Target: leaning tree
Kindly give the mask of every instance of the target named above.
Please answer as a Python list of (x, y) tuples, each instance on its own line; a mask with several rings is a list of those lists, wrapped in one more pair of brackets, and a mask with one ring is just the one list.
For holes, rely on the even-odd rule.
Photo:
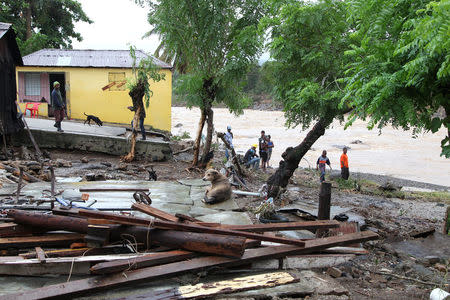
[[(189, 108), (195, 106), (200, 108), (201, 115), (195, 140), (193, 166), (198, 165), (209, 152), (211, 147), (213, 132), (213, 111), (212, 107), (214, 103), (224, 103), (232, 112), (239, 114), (248, 104), (248, 100), (242, 92), (243, 78), (246, 74), (248, 67), (255, 59), (261, 47), (262, 41), (262, 36), (258, 30), (259, 21), (264, 12), (264, 1), (254, 0), (161, 0), (148, 2), (150, 6), (149, 23), (154, 27), (153, 32), (158, 34), (166, 50), (172, 53), (182, 54), (183, 62), (186, 66), (186, 74), (181, 74), (174, 89), (186, 102)], [(206, 122), (207, 126), (206, 140), (203, 148), (202, 159), (199, 159), (201, 137)]]
[(129, 94), (132, 100), (132, 107), (134, 112), (132, 133), (131, 138), (131, 145), (130, 152), (120, 159), (125, 162), (129, 162), (134, 161), (136, 140), (139, 121), (139, 117), (144, 108), (143, 98), (145, 97), (145, 107), (149, 107), (151, 93), (150, 86), (151, 81), (154, 83), (165, 79), (165, 74), (155, 65), (151, 56), (144, 58), (140, 58), (138, 63), (134, 47), (130, 47), (130, 55), (133, 60), (133, 77), (128, 79), (127, 86), (129, 90)]
[(265, 22), (271, 30), (271, 40), (268, 46), (274, 62), (272, 62), (273, 74), (277, 77), (274, 81), (274, 97), (283, 103), (288, 126), (294, 127), (301, 124), (304, 129), (308, 128), (313, 122), (314, 125), (302, 142), (297, 146), (287, 148), (283, 154), (277, 170), (267, 181), (269, 197), (277, 197), (286, 186), (302, 158), (316, 141), (324, 134), (326, 129), (335, 119), (344, 120), (344, 114), (350, 111), (351, 107), (345, 102), (341, 102), (344, 95), (343, 85), (340, 81), (344, 75), (344, 68), (347, 62), (344, 53), (347, 49), (351, 38), (350, 33), (350, 27), (346, 20), (346, 8), (344, 2), (337, 0), (323, 0), (316, 2), (286, 1), (281, 5), (276, 6), (277, 10), (273, 17)]

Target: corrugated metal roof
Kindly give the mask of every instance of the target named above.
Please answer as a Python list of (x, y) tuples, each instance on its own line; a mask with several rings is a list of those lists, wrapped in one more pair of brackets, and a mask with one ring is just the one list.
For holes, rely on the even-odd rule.
[(12, 25), (8, 23), (4, 23), (0, 22), (0, 38), (2, 38), (4, 34), (8, 31), (11, 26)]
[[(132, 59), (128, 50), (75, 50), (71, 49), (67, 50), (59, 49), (43, 49), (23, 57), (24, 65), (27, 66), (40, 66), (63, 67), (95, 67), (99, 68), (103, 67), (114, 68), (132, 68)], [(172, 66), (152, 56), (150, 56), (155, 64), (159, 67), (165, 69), (170, 69)], [(149, 56), (140, 50), (136, 50), (136, 56), (138, 61)]]
[(0, 22), (0, 39), (6, 39), (8, 42), (9, 47), (12, 55), (14, 59), (16, 65), (21, 66), (23, 65), (22, 57), (16, 41), (16, 36), (14, 31), (11, 26), (11, 24), (7, 23)]

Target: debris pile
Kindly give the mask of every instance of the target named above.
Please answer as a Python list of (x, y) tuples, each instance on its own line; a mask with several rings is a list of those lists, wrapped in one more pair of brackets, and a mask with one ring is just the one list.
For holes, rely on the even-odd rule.
[[(36, 276), (48, 274), (77, 275), (92, 275), (86, 279), (76, 280), (10, 295), (5, 295), (0, 299), (69, 297), (118, 286), (150, 281), (164, 277), (169, 277), (189, 272), (198, 272), (206, 269), (242, 266), (266, 260), (321, 252), (333, 247), (350, 245), (378, 238), (378, 235), (370, 231), (345, 234), (313, 239), (297, 239), (279, 236), (275, 232), (286, 230), (300, 230), (321, 231), (340, 227), (340, 222), (333, 220), (325, 220), (264, 224), (242, 225), (228, 225), (216, 223), (206, 223), (182, 214), (173, 215), (152, 207), (151, 200), (144, 203), (139, 201), (132, 204), (132, 209), (149, 217), (140, 217), (129, 214), (122, 214), (84, 209), (56, 207), (50, 212), (34, 212), (12, 209), (6, 212), (7, 222), (0, 224), (0, 252), (4, 257), (0, 259), (0, 274)], [(286, 271), (283, 275), (273, 274), (257, 280), (275, 281), (279, 284), (296, 281)], [(339, 248), (334, 248), (334, 253), (345, 253), (348, 249), (339, 252)]]

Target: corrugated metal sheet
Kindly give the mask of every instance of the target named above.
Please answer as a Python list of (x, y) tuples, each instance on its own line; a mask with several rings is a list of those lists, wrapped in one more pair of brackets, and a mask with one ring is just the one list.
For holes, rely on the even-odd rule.
[[(132, 59), (128, 50), (77, 50), (47, 49), (43, 49), (23, 57), (24, 65), (27, 66), (39, 66), (62, 67), (91, 67), (126, 68), (132, 68)], [(150, 56), (158, 67), (165, 69), (169, 69), (173, 66), (151, 56)], [(149, 56), (142, 51), (138, 50), (136, 53), (137, 60), (148, 57)]]
[(11, 25), (12, 24), (5, 23), (1, 23), (0, 21), (0, 38), (2, 38), (4, 34), (8, 31)]

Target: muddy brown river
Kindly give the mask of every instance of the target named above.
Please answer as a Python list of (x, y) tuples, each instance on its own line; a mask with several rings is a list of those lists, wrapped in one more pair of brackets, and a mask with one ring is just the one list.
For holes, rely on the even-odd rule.
[[(345, 130), (343, 125), (336, 121), (316, 143), (301, 162), (300, 167), (314, 166), (323, 149), (327, 150), (333, 169), (339, 169), (339, 159), (344, 145), (350, 147), (348, 153), (350, 170), (354, 171), (384, 175), (442, 185), (450, 186), (450, 160), (440, 156), (440, 142), (445, 135), (445, 130), (441, 130), (435, 134), (425, 133), (413, 138), (412, 131), (397, 130), (391, 127), (385, 127), (379, 135), (379, 130), (367, 130), (367, 122), (357, 120), (352, 126)], [(214, 113), (214, 122), (216, 131), (226, 132), (226, 125), (231, 125), (234, 136), (233, 144), (237, 152), (243, 154), (252, 144), (257, 143), (261, 130), (265, 130), (266, 134), (270, 134), (275, 145), (272, 156), (271, 165), (276, 167), (281, 159), (281, 155), (287, 147), (299, 144), (307, 134), (308, 130), (303, 131), (300, 127), (292, 129), (285, 128), (285, 120), (283, 112), (271, 111), (245, 110), (243, 115), (236, 117), (225, 108), (215, 108)], [(199, 110), (195, 108), (191, 110), (183, 107), (172, 107), (172, 134), (179, 135), (186, 131), (194, 139), (200, 114)], [(363, 144), (351, 144), (356, 140), (360, 140)], [(174, 126), (182, 123), (181, 127)]]

